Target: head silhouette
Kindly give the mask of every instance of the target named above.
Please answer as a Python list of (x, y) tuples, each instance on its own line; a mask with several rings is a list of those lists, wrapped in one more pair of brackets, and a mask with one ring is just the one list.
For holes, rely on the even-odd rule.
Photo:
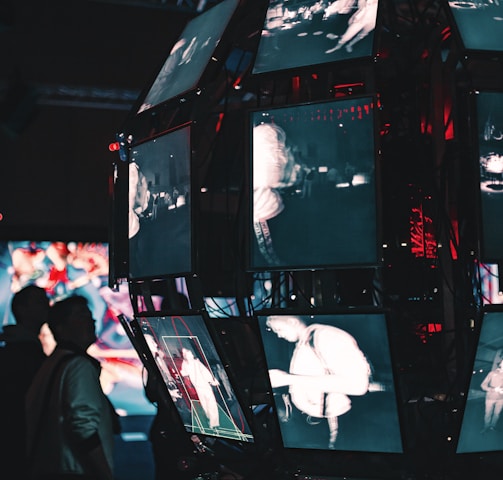
[(90, 345), (96, 341), (95, 323), (85, 298), (81, 296), (73, 296), (56, 303), (52, 306), (49, 314), (49, 327), (53, 333), (55, 339), (58, 344), (63, 343), (70, 343), (85, 351)]
[(47, 295), (44, 289), (34, 285), (29, 285), (16, 293), (12, 300), (11, 309), (17, 324), (33, 332), (38, 334), (42, 325), (47, 321), (50, 305)]

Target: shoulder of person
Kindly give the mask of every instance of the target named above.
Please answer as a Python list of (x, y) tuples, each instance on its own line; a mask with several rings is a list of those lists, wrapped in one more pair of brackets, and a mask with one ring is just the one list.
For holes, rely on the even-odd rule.
[(330, 325), (318, 324), (314, 330), (315, 340), (317, 342), (327, 343), (328, 342), (334, 342), (351, 345), (355, 344), (355, 339), (351, 334), (344, 330), (338, 327)]

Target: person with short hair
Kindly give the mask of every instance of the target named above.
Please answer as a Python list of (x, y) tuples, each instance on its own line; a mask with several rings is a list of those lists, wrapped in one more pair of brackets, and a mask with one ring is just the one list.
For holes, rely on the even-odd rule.
[(58, 345), (46, 360), (35, 377), (26, 397), (27, 449), (30, 479), (60, 479), (113, 480), (113, 455), (114, 433), (118, 433), (118, 422), (113, 409), (100, 384), (100, 363), (87, 354), (86, 349), (96, 341), (95, 322), (84, 297), (72, 296), (53, 305), (50, 311), (48, 324)]
[(338, 432), (338, 417), (348, 412), (351, 408), (351, 396), (363, 396), (369, 391), (371, 372), (370, 364), (353, 336), (336, 326), (314, 323), (308, 326), (300, 317), (292, 315), (270, 315), (266, 321), (266, 326), (274, 332), (278, 337), (295, 344), (291, 358), (288, 372), (277, 369), (268, 370), (272, 388), (288, 387), (289, 396), (285, 403), (286, 408), (291, 410), (293, 405), (311, 419), (326, 418), (329, 429), (328, 449), (335, 449)]
[(25, 422), (24, 397), (36, 373), (46, 358), (38, 337), (41, 327), (47, 320), (49, 309), (49, 300), (44, 289), (34, 285), (29, 285), (18, 291), (13, 297), (11, 304), (11, 309), (16, 323), (4, 326), (0, 339), (4, 343), (0, 348), (0, 383), (2, 390), (0, 397), (0, 423), (4, 432), (9, 432), (0, 451), (0, 467), (3, 480), (24, 478), (25, 452), (26, 433)]

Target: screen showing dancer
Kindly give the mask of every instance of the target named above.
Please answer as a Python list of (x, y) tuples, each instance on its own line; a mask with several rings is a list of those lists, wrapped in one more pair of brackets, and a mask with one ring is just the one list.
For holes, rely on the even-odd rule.
[(302, 268), (353, 265), (371, 265), (376, 263), (378, 255), (375, 174), (374, 103), (371, 96), (326, 102), (266, 109), (250, 112), (251, 159), (250, 218), (250, 266), (252, 270)]
[(483, 318), (469, 386), (457, 449), (457, 453), (463, 453), (497, 451), (502, 449), (503, 434), (500, 416), (503, 409), (503, 312), (485, 312)]
[(138, 114), (196, 88), (236, 8), (239, 0), (225, 0), (188, 22), (181, 35), (172, 48), (166, 60), (138, 109)]
[(139, 316), (137, 319), (146, 342), (173, 402), (179, 413), (187, 432), (248, 442), (253, 442), (253, 436), (228, 375), (202, 316), (198, 315), (185, 315), (183, 316)]
[(344, 0), (326, 1), (314, 0), (299, 2), (291, 2), (287, 0), (271, 0), (267, 12), (252, 73), (257, 74), (365, 57), (370, 57), (373, 52), (373, 37), (376, 24), (378, 8), (378, 0)]
[(377, 452), (402, 452), (402, 447), (396, 398), (385, 316), (379, 313), (366, 314), (300, 315), (280, 313), (267, 315), (259, 315), (258, 320), (277, 414), (284, 446), (288, 448)]
[(179, 276), (191, 272), (192, 264), (191, 193), (191, 171), (190, 126), (186, 126), (132, 147), (130, 151), (129, 176), (129, 205), (128, 214), (129, 236), (129, 267), (130, 277), (134, 279), (170, 276)]

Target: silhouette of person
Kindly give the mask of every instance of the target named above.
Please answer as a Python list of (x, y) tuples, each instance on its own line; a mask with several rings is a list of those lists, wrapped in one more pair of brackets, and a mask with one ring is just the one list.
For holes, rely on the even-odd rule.
[(497, 364), (497, 366), (486, 376), (481, 385), (482, 390), (486, 391), (485, 402), (484, 425), (482, 433), (495, 430), (498, 421), (503, 408), (503, 358)]
[(219, 426), (219, 417), (218, 404), (212, 387), (220, 384), (208, 367), (205, 366), (199, 359), (195, 357), (193, 351), (187, 348), (182, 348), (182, 355), (183, 359), (180, 372), (182, 376), (189, 378), (196, 391), (201, 406), (208, 420), (210, 428), (215, 428)]
[(4, 440), (0, 455), (0, 466), (2, 473), (2, 478), (6, 480), (24, 478), (26, 432), (24, 427), (25, 421), (24, 398), (33, 378), (45, 359), (45, 355), (38, 337), (41, 327), (46, 322), (49, 309), (49, 300), (44, 289), (31, 284), (17, 292), (12, 299), (11, 308), (17, 324), (5, 326), (1, 336), (4, 346), (0, 348), (0, 383), (2, 390), (0, 397), (0, 423), (4, 432), (8, 432), (8, 436)]
[(268, 370), (272, 388), (288, 386), (289, 396), (285, 402), (287, 415), (291, 414), (292, 404), (308, 416), (308, 420), (325, 418), (328, 422), (329, 432), (328, 449), (334, 449), (338, 433), (338, 417), (348, 412), (351, 408), (350, 395), (363, 396), (369, 391), (371, 369), (369, 363), (353, 337), (347, 332), (331, 325), (315, 324), (308, 325), (298, 316), (269, 316), (266, 321), (266, 326), (272, 330), (278, 337), (295, 344), (288, 371), (274, 369)]
[(95, 321), (84, 297), (72, 296), (53, 305), (50, 310), (48, 323), (57, 344), (53, 352), (44, 362), (35, 376), (26, 397), (27, 450), (30, 479), (62, 479), (73, 478), (101, 480), (112, 480), (114, 434), (119, 431), (116, 415), (100, 384), (100, 363), (86, 353), (87, 348), (96, 341)]

